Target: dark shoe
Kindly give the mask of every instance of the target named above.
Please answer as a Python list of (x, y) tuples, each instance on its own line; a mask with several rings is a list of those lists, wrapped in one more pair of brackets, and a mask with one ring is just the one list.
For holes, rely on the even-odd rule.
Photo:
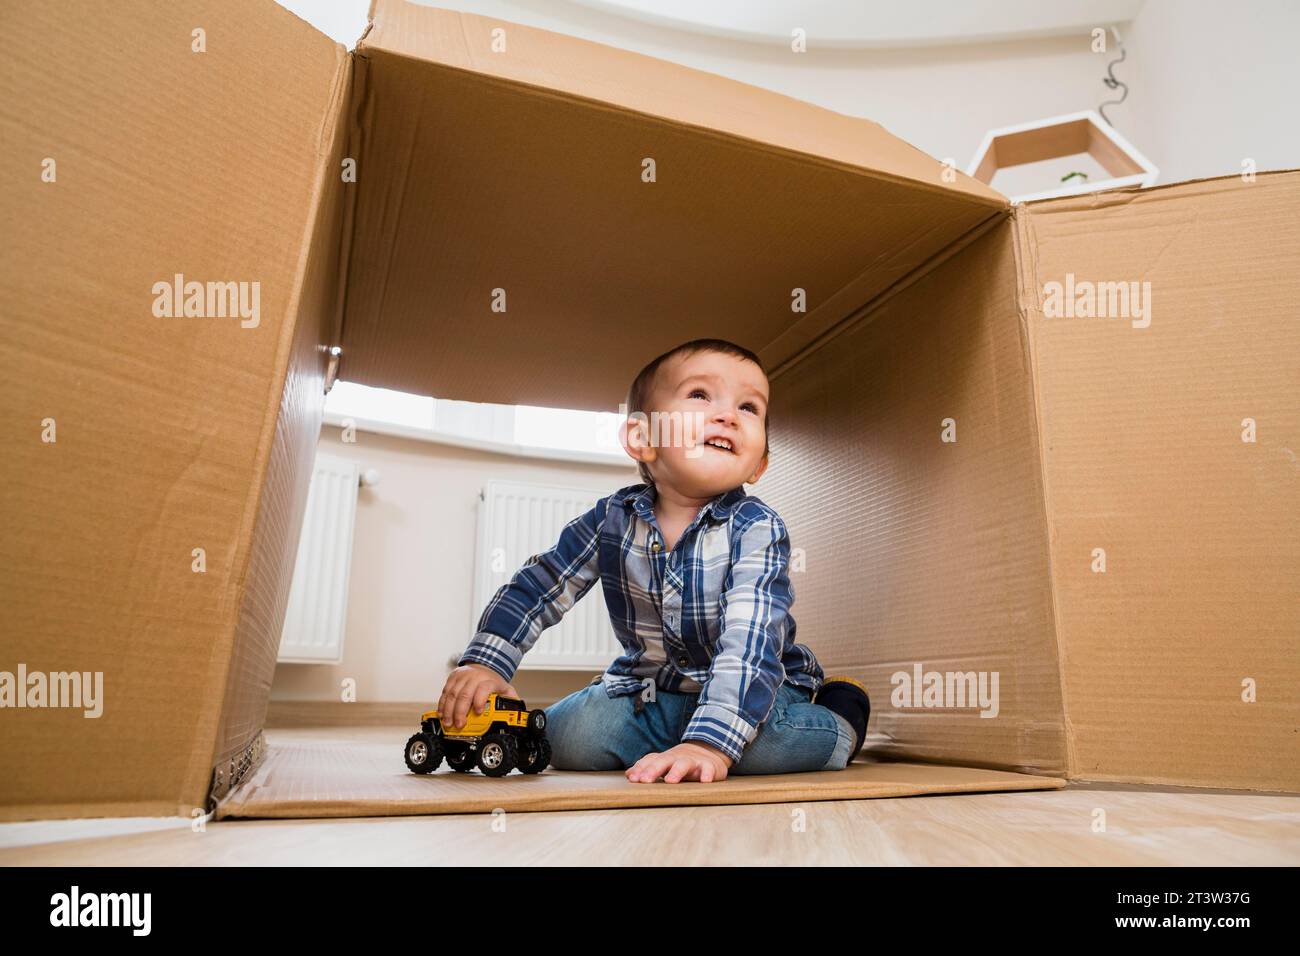
[(826, 707), (844, 718), (855, 730), (857, 737), (854, 749), (849, 758), (850, 762), (862, 748), (865, 742), (866, 730), (870, 712), (870, 702), (866, 687), (860, 682), (848, 676), (835, 676), (826, 678), (813, 701)]

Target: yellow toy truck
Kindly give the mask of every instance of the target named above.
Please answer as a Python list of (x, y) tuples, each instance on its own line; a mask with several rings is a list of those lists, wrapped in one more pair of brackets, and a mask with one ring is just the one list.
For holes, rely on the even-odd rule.
[(438, 710), (427, 711), (421, 717), (421, 730), (408, 740), (404, 752), (406, 764), (413, 773), (426, 774), (438, 769), (445, 755), (450, 768), (465, 774), (477, 767), (487, 776), (503, 777), (516, 768), (527, 774), (538, 774), (550, 764), (551, 748), (545, 736), (546, 716), (543, 710), (528, 710), (523, 700), (493, 693), (488, 698), (484, 711), (480, 715), (471, 707), (465, 725), (459, 728), (445, 728)]

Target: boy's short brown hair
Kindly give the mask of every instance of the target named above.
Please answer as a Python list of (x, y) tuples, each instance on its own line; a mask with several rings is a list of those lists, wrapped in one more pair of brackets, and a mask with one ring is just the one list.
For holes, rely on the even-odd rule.
[[(700, 338), (683, 343), (655, 358), (643, 368), (633, 381), (627, 397), (627, 415), (639, 412), (649, 416), (651, 411), (644, 407), (649, 398), (659, 368), (674, 356), (694, 354), (701, 352), (712, 352), (730, 355), (753, 363), (766, 375), (766, 371), (759, 357), (751, 351), (730, 341), (713, 338)], [(638, 470), (643, 482), (652, 485), (653, 479), (645, 463), (638, 461)], [(764, 456), (770, 454), (768, 410), (765, 406), (764, 423), (765, 445)]]

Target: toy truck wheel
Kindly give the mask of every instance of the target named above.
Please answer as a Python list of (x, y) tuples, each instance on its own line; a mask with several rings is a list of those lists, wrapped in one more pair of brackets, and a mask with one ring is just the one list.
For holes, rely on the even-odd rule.
[(405, 760), (408, 767), (413, 773), (426, 774), (431, 772), (437, 768), (441, 762), (443, 754), (441, 745), (435, 738), (428, 734), (422, 732), (414, 735), (407, 742), (405, 750)]
[(544, 711), (540, 710), (534, 710), (528, 715), (527, 722), (527, 726), (529, 731), (534, 734), (540, 734), (545, 731), (546, 723), (546, 716)]
[(520, 749), (520, 760), (519, 769), (525, 774), (538, 774), (549, 765), (553, 754), (548, 740), (544, 738), (538, 738), (524, 741)]
[(447, 763), (455, 772), (466, 773), (473, 771), (477, 765), (473, 754), (467, 746), (462, 745), (455, 748), (448, 748), (446, 754)]
[(494, 733), (484, 737), (480, 743), (478, 758), (479, 769), (487, 776), (498, 777), (507, 775), (518, 764), (518, 750), (516, 741), (506, 734)]

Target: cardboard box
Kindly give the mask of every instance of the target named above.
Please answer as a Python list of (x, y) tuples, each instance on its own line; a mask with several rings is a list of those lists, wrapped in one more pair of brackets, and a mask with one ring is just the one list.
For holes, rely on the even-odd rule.
[[(352, 381), (468, 400), (614, 410), (646, 359), (689, 337), (723, 335), (761, 352), (772, 378), (773, 467), (753, 490), (785, 515), (805, 568), (794, 576), (798, 629), (828, 669), (865, 678), (876, 702), (870, 748), (887, 756), (1066, 777), (1271, 790), (1299, 790), (1300, 428), (1300, 171), (1117, 191), (1019, 206), (867, 122), (665, 62), (514, 24), (383, 0), (352, 54), (267, 0), (161, 5), (135, 0), (77, 14), (32, 1), (7, 5), (1, 129), (10, 166), (0, 190), (10, 245), (0, 267), (3, 430), (7, 461), (0, 543), (3, 671), (102, 673), (102, 716), (63, 706), (5, 710), (0, 818), (193, 813), (223, 794), (256, 763), (333, 346), (342, 346), (338, 375)], [(996, 706), (930, 707), (924, 694), (890, 701), (916, 669), (998, 677)], [(1075, 297), (1091, 283), (1138, 283), (1124, 317), (1055, 316), (1054, 282)], [(174, 302), (184, 283), (244, 283)]]

